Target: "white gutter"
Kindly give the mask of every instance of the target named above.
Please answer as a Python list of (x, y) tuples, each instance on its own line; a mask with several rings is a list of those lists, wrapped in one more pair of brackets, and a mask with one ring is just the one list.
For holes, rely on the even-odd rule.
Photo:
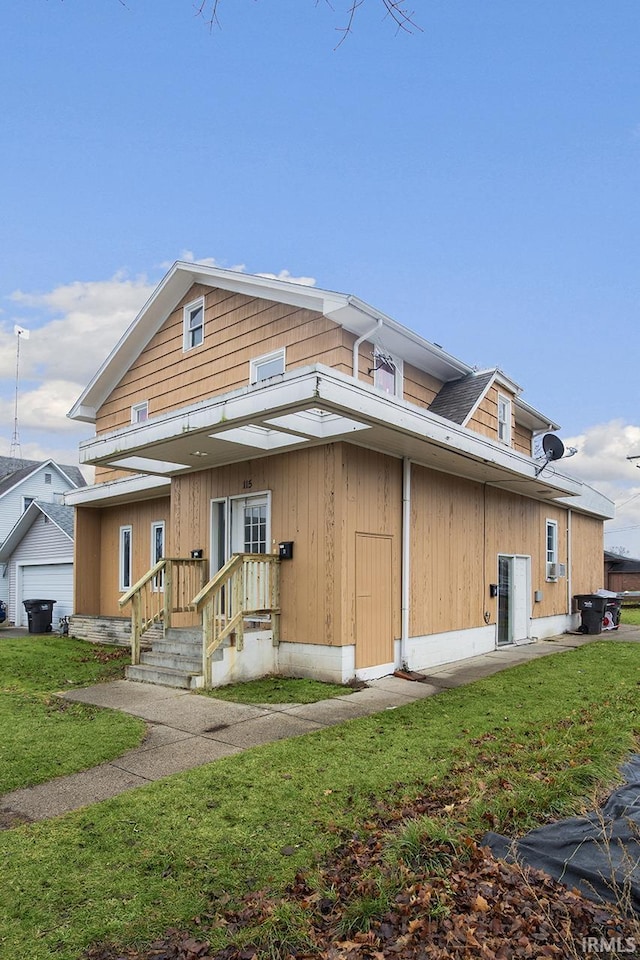
[(380, 316), (375, 326), (369, 331), (359, 337), (355, 342), (353, 348), (353, 376), (356, 381), (358, 378), (358, 370), (359, 348), (362, 343), (383, 327), (383, 317)]
[(407, 667), (407, 647), (409, 635), (410, 595), (410, 543), (411, 521), (411, 460), (405, 456), (403, 463), (402, 527), (401, 552), (401, 632), (400, 665), (403, 669)]
[(571, 615), (572, 611), (572, 511), (570, 507), (567, 511), (567, 596), (568, 614)]

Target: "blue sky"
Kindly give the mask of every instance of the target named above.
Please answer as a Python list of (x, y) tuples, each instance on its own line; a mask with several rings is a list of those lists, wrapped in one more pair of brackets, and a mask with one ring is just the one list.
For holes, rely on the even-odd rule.
[(356, 294), (473, 365), (499, 366), (524, 387), (524, 398), (564, 426), (561, 435), (581, 450), (566, 466), (624, 505), (606, 540), (640, 555), (640, 474), (625, 456), (640, 448), (637, 366), (640, 295), (640, 8), (636, 0), (554, 0), (414, 0), (415, 20), (423, 30), (399, 35), (383, 17), (381, 0), (365, 0), (347, 42), (336, 48), (348, 3), (307, 0), (220, 0), (221, 29), (210, 31), (190, 0), (63, 0), (4, 3), (0, 12), (0, 71), (2, 142), (0, 157), (0, 453), (8, 452), (13, 426), (14, 322), (32, 330), (22, 348), (20, 438), (25, 456), (54, 455), (74, 463), (76, 444), (88, 431), (68, 423), (63, 416), (171, 261), (181, 257), (208, 258), (225, 267), (311, 278), (320, 286)]

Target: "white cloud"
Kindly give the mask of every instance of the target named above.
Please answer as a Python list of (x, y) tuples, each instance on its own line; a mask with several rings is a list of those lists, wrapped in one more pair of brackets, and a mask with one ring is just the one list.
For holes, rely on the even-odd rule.
[(567, 462), (560, 461), (558, 468), (583, 480), (614, 501), (616, 505), (616, 518), (605, 525), (605, 546), (626, 546), (634, 557), (640, 557), (640, 474), (634, 462), (626, 458), (640, 452), (640, 426), (626, 423), (620, 419), (609, 422), (595, 425), (578, 436), (563, 438), (564, 445), (578, 447), (578, 453)]
[[(81, 392), (83, 386), (77, 382), (62, 380), (50, 380), (32, 389), (20, 392), (19, 397), (18, 413), (19, 429), (45, 430), (53, 432), (71, 432), (77, 429), (78, 425), (67, 418), (66, 414)], [(0, 423), (7, 423), (14, 419), (15, 403), (13, 399), (0, 398)]]
[[(220, 268), (243, 273), (247, 273), (247, 268), (245, 264), (239, 264), (231, 266), (226, 265), (215, 258), (210, 257), (204, 258), (196, 258), (195, 254), (190, 250), (183, 250), (178, 259), (184, 262)], [(295, 276), (287, 269), (282, 269), (278, 273), (266, 272), (258, 272), (254, 275), (265, 278), (285, 281), (307, 286), (316, 286), (316, 278), (305, 276)], [(169, 269), (173, 264), (165, 261), (160, 265), (164, 269)]]

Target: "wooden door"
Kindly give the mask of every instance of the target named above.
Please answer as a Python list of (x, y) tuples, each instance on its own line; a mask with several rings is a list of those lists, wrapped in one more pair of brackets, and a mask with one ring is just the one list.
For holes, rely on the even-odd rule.
[(356, 538), (355, 565), (356, 597), (355, 602), (355, 632), (356, 640), (355, 663), (356, 669), (394, 662), (394, 649), (392, 621), (392, 537), (357, 533)]

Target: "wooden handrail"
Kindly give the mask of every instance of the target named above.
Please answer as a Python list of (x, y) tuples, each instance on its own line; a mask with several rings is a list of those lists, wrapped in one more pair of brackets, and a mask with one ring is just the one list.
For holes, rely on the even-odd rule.
[[(192, 600), (191, 608), (202, 613), (203, 633), (203, 647), (202, 651), (204, 683), (207, 689), (211, 684), (211, 656), (224, 640), (234, 634), (236, 651), (240, 652), (243, 648), (244, 632), (244, 621), (254, 615), (270, 614), (274, 645), (279, 643), (279, 621), (280, 613), (278, 565), (280, 561), (278, 555), (238, 553), (233, 555)], [(265, 578), (266, 567), (273, 566), (273, 573)], [(251, 573), (252, 566), (255, 570), (255, 579)]]
[(118, 601), (121, 609), (130, 602), (132, 606), (131, 617), (131, 641), (132, 661), (134, 665), (140, 662), (141, 636), (156, 623), (163, 621), (165, 631), (171, 627), (172, 613), (189, 611), (191, 608), (188, 601), (196, 585), (189, 572), (201, 567), (204, 573), (206, 561), (202, 558), (187, 558), (165, 557), (156, 562)]

